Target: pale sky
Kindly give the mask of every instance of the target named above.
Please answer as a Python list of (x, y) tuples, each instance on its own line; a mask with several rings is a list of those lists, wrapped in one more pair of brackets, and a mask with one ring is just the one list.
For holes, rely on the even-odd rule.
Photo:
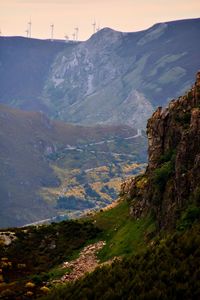
[(84, 40), (89, 38), (93, 32), (93, 28), (92, 23), (96, 22), (96, 27), (100, 26), (100, 28), (106, 27), (110, 27), (116, 30), (127, 32), (130, 31), (136, 31), (146, 29), (156, 23), (174, 20), (200, 17), (200, 0), (0, 0), (0, 29), (3, 36), (26, 36), (26, 32), (30, 18), (32, 23), (32, 37), (45, 39), (50, 37), (51, 29), (50, 25), (54, 23), (54, 38), (63, 39), (66, 34), (72, 39), (72, 35), (75, 27), (79, 27), (79, 39)]

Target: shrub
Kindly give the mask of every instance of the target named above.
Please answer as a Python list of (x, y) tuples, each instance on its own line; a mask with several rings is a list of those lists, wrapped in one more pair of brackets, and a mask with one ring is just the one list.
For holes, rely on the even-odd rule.
[(168, 237), (157, 238), (154, 244), (144, 252), (128, 258), (116, 261), (110, 266), (104, 266), (87, 275), (83, 278), (74, 282), (54, 288), (48, 295), (43, 296), (43, 300), (67, 300), (102, 299), (107, 300), (113, 299), (117, 300), (126, 299), (130, 300), (135, 299), (139, 300), (150, 299), (156, 300), (160, 299), (165, 300), (172, 300), (179, 299), (183, 300), (194, 299), (200, 299), (200, 286), (199, 282), (200, 268), (200, 225), (196, 224), (193, 228), (181, 233), (169, 234)]
[(15, 295), (14, 291), (10, 290), (11, 289), (7, 289), (3, 291), (0, 293), (0, 299), (2, 299), (9, 300), (14, 299)]
[(34, 283), (34, 284), (38, 285), (42, 283), (44, 281), (42, 276), (37, 274), (33, 276), (32, 275), (32, 279)]
[(153, 180), (159, 190), (162, 191), (165, 189), (165, 186), (168, 180), (172, 174), (174, 169), (171, 161), (169, 161), (164, 163), (163, 163), (161, 167), (154, 170)]
[(27, 291), (27, 293), (25, 295), (28, 297), (32, 297), (33, 296), (33, 292), (31, 291)]
[(27, 282), (25, 286), (27, 287), (25, 288), (34, 288), (35, 286), (36, 285), (32, 282)]
[(44, 294), (48, 294), (50, 291), (50, 289), (48, 287), (44, 286), (43, 285), (40, 289), (42, 293), (43, 291)]
[(167, 152), (160, 156), (159, 163), (162, 163), (160, 164), (170, 161), (175, 161), (176, 150), (173, 149), (172, 151), (172, 149), (168, 151)]
[(178, 221), (177, 229), (180, 230), (184, 230), (191, 227), (194, 222), (200, 219), (200, 207), (194, 206), (196, 205), (192, 205), (187, 208), (187, 209), (183, 214), (179, 222)]
[(187, 128), (189, 126), (191, 118), (191, 114), (190, 112), (186, 112), (181, 114), (176, 115), (175, 119), (176, 121), (177, 122), (185, 128)]

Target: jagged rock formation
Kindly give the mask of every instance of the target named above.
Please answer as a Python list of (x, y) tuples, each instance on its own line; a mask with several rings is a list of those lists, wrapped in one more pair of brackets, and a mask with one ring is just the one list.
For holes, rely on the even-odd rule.
[(130, 212), (134, 217), (138, 218), (147, 211), (152, 210), (155, 214), (160, 228), (170, 228), (174, 226), (183, 209), (191, 204), (199, 206), (200, 202), (200, 175), (199, 171), (200, 163), (200, 72), (198, 72), (195, 84), (187, 94), (181, 97), (176, 100), (172, 100), (166, 110), (159, 107), (149, 120), (147, 127), (147, 132), (149, 143), (148, 153), (149, 155), (149, 163), (145, 174), (129, 181), (123, 184), (121, 194), (126, 194), (131, 206)]

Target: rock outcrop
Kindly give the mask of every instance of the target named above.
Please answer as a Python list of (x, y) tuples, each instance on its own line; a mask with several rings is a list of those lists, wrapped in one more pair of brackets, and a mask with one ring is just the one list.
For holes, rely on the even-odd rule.
[(173, 228), (182, 211), (189, 205), (200, 206), (200, 175), (199, 171), (200, 165), (200, 72), (198, 72), (195, 84), (184, 96), (180, 97), (176, 100), (172, 100), (166, 109), (158, 108), (149, 120), (147, 126), (147, 132), (149, 144), (148, 152), (149, 156), (149, 160), (147, 169), (144, 175), (141, 175), (123, 185), (122, 194), (125, 194), (130, 204), (130, 212), (133, 217), (138, 218), (151, 209), (155, 215), (159, 228)]

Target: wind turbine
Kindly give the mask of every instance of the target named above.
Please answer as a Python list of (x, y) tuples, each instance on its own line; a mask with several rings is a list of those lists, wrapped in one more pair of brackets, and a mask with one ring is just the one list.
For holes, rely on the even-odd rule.
[(66, 33), (65, 36), (64, 35), (66, 42), (69, 40), (69, 37)]
[(99, 23), (97, 29), (96, 27), (96, 31), (97, 33), (100, 29), (100, 26)]
[(74, 42), (75, 40), (76, 33), (74, 33), (72, 34), (73, 40)]
[(27, 28), (25, 32), (26, 32), (26, 36), (28, 39), (29, 34), (29, 30)]
[(75, 30), (76, 42), (78, 39), (79, 28), (77, 27), (76, 26)]
[(53, 41), (54, 28), (54, 24), (53, 23), (50, 25), (51, 29), (51, 41)]
[(96, 21), (94, 21), (93, 25), (92, 23), (93, 29), (93, 33), (97, 32), (96, 31)]
[(0, 28), (0, 37), (2, 34), (2, 32)]
[(31, 34), (32, 24), (31, 17), (29, 23), (28, 21), (29, 29), (29, 36), (31, 39)]

